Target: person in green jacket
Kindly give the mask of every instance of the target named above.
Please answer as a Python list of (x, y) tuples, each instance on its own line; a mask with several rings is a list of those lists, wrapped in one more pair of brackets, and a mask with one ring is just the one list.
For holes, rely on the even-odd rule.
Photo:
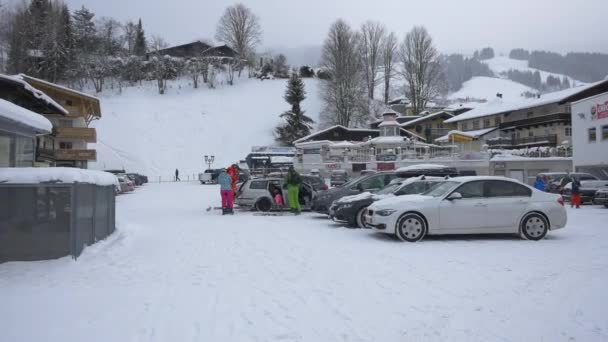
[(288, 190), (288, 200), (291, 211), (295, 213), (295, 214), (299, 214), (301, 210), (299, 200), (299, 189), (301, 182), (302, 184), (302, 179), (298, 172), (294, 168), (293, 166), (290, 166), (287, 175), (286, 182)]

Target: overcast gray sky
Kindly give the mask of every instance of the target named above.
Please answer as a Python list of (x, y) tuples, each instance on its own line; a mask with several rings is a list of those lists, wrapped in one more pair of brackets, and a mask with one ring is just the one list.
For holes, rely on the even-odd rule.
[[(398, 0), (376, 0), (362, 1), (340, 0), (247, 0), (242, 2), (249, 7), (260, 17), (264, 35), (263, 47), (284, 47), (295, 48), (305, 46), (321, 45), (331, 22), (338, 18), (343, 18), (352, 25), (357, 27), (367, 19), (381, 21), (401, 37), (414, 25), (425, 25), (433, 37), (438, 49), (443, 52), (457, 52), (470, 53), (477, 48), (492, 46), (499, 52), (505, 52), (514, 47), (549, 50), (558, 52), (579, 51), (608, 52), (608, 37), (605, 33), (608, 22), (608, 0), (420, 0), (416, 1)], [(72, 9), (85, 5), (99, 16), (109, 16), (122, 20), (142, 18), (147, 34), (160, 35), (173, 44), (188, 42), (194, 39), (214, 36), (216, 24), (225, 7), (236, 2), (222, 0), (66, 0)]]

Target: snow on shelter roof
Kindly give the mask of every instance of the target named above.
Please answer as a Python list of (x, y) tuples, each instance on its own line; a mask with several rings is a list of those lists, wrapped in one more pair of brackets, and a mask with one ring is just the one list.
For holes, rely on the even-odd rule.
[(318, 131), (294, 141), (294, 143), (298, 143), (303, 142), (309, 139), (336, 128), (341, 128), (350, 131), (372, 132), (378, 132), (378, 130), (372, 129), (350, 128), (340, 125), (335, 125), (319, 131)]
[(28, 80), (27, 79), (47, 85), (47, 86), (56, 88), (69, 93), (73, 93), (73, 94), (88, 98), (92, 100), (95, 100), (99, 101), (99, 98), (95, 96), (82, 92), (63, 86), (53, 83), (37, 78), (24, 74), (20, 74), (16, 77), (18, 77), (24, 81)]
[(450, 135), (455, 134), (457, 134), (470, 137), (471, 138), (478, 138), (491, 132), (497, 129), (499, 127), (491, 127), (493, 128), (480, 129), (482, 130), (467, 131), (453, 130), (448, 132), (448, 134), (438, 138), (434, 141), (441, 142), (445, 142), (449, 141), (450, 137)]
[(502, 101), (493, 101), (477, 107), (467, 112), (445, 121), (447, 123), (451, 123), (498, 114), (542, 106), (547, 104), (559, 102), (563, 101), (570, 97), (597, 86), (608, 82), (608, 80), (604, 80), (582, 86), (570, 88), (563, 90), (540, 95), (540, 98), (527, 99), (523, 99), (519, 101), (510, 101), (506, 102)]
[(414, 164), (416, 165), (405, 166), (407, 167), (402, 167), (396, 170), (396, 172), (404, 172), (416, 170), (440, 169), (448, 168), (447, 167), (446, 165), (436, 164)]
[(88, 170), (75, 168), (54, 167), (50, 168), (0, 168), (0, 183), (19, 184), (59, 183), (67, 184), (80, 183), (91, 184), (103, 186), (115, 185), (118, 181), (116, 176), (110, 173), (100, 171)]
[(27, 126), (33, 129), (38, 133), (46, 134), (52, 132), (52, 124), (48, 119), (41, 115), (2, 99), (0, 99), (0, 116), (13, 122)]
[(16, 76), (12, 76), (0, 74), (0, 79), (8, 80), (9, 81), (20, 84), (26, 91), (30, 93), (36, 98), (43, 101), (57, 110), (62, 114), (67, 115), (70, 113), (50, 97), (43, 92), (35, 88), (25, 81), (21, 76), (22, 75)]

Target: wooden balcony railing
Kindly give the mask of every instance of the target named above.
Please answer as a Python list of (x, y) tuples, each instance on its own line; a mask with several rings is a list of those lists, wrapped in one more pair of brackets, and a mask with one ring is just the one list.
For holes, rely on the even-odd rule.
[(97, 139), (96, 134), (96, 128), (76, 127), (57, 127), (56, 130), (56, 135), (58, 138), (71, 139), (81, 139), (88, 143), (95, 143)]
[(554, 135), (534, 136), (530, 137), (510, 138), (506, 137), (502, 138), (498, 138), (486, 141), (487, 144), (492, 148), (505, 147), (509, 148), (520, 147), (524, 147), (529, 145), (542, 146), (557, 146), (557, 135), (553, 134)]
[(86, 150), (64, 149), (56, 149), (55, 152), (55, 156), (57, 160), (68, 160), (83, 161), (96, 160), (96, 150)]

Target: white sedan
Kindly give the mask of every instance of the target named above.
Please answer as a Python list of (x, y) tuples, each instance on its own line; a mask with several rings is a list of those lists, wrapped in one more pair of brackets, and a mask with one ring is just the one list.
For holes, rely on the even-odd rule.
[(459, 234), (513, 233), (530, 240), (540, 240), (551, 230), (562, 228), (566, 225), (567, 215), (560, 195), (542, 192), (512, 179), (501, 177), (477, 176), (475, 177), (456, 177), (439, 184), (422, 195), (407, 195), (377, 201), (368, 208), (366, 219), (369, 226), (379, 231), (396, 235), (400, 240), (412, 242), (419, 241), (426, 235)]

